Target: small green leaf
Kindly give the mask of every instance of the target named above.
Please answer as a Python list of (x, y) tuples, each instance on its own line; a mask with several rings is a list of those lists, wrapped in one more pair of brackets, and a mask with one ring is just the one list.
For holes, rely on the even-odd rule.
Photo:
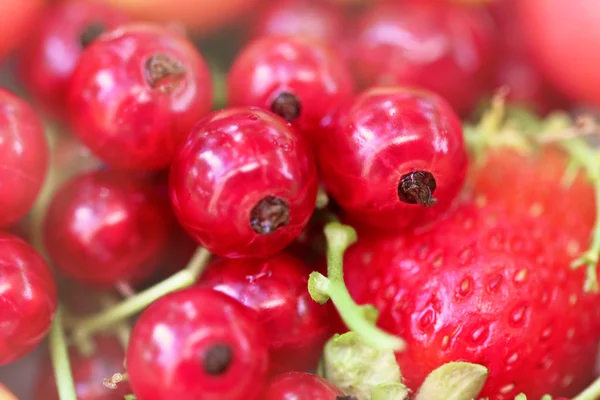
[(488, 369), (481, 365), (463, 362), (451, 362), (441, 366), (429, 374), (416, 395), (415, 400), (471, 400), (476, 399), (483, 387), (489, 373)]
[(409, 395), (408, 389), (403, 384), (399, 383), (385, 383), (377, 386), (373, 389), (371, 396), (371, 400), (407, 400)]

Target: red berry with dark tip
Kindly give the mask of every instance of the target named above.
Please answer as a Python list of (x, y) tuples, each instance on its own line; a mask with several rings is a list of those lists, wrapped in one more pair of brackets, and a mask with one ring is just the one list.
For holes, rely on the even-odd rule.
[(245, 305), (256, 310), (269, 340), (270, 352), (270, 375), (290, 371), (306, 371), (316, 368), (324, 345), (333, 332), (330, 325), (332, 310), (330, 305), (319, 305), (311, 299), (307, 289), (308, 278), (310, 271), (309, 267), (294, 257), (284, 253), (280, 253), (267, 259), (258, 260), (250, 259), (235, 260), (227, 259), (216, 259), (202, 277), (199, 284), (207, 286), (231, 296)]
[(392, 230), (401, 230), (413, 225), (426, 223), (447, 209), (462, 187), (465, 179), (467, 160), (460, 121), (447, 102), (437, 95), (426, 91), (399, 87), (378, 87), (363, 92), (338, 110), (319, 142), (317, 153), (321, 176), (328, 192), (351, 218), (369, 226)]
[(272, 111), (291, 123), (307, 138), (312, 142), (318, 139), (319, 124), (328, 111), (353, 93), (353, 81), (345, 63), (328, 47), (320, 43), (303, 38), (279, 37), (262, 37), (251, 42), (239, 53), (228, 74), (228, 100), (232, 106), (244, 105), (261, 107)]
[(168, 206), (158, 198), (157, 194), (152, 186), (131, 175), (119, 171), (99, 170), (76, 176), (66, 183), (56, 192), (45, 217), (44, 226), (45, 248), (58, 269), (73, 279), (93, 285), (106, 286), (114, 285), (117, 281), (139, 280), (149, 276), (157, 267), (168, 241), (170, 223)]
[(49, 150), (44, 131), (43, 125), (31, 107), (25, 102), (6, 90), (0, 88), (0, 227), (6, 227), (22, 218), (30, 209), (33, 205), (45, 179), (49, 161)]
[(305, 37), (324, 42), (332, 46), (338, 46), (345, 37), (345, 22), (343, 16), (343, 9), (323, 1), (305, 0), (280, 0), (266, 4), (260, 11), (260, 15), (254, 23), (252, 29), (253, 37), (270, 36), (282, 36)]
[(39, 254), (29, 244), (18, 238), (6, 233), (0, 233), (0, 305), (0, 360), (0, 366), (13, 362), (31, 351), (44, 339), (50, 327), (57, 305), (57, 296), (55, 282), (49, 267)]
[(255, 311), (248, 308), (226, 295), (208, 288), (194, 287), (167, 295), (156, 301), (143, 312), (135, 324), (127, 350), (127, 369), (131, 386), (138, 400), (160, 400), (167, 399), (190, 400), (257, 400), (265, 384), (268, 368), (268, 348), (265, 336)]
[(303, 372), (289, 372), (276, 377), (269, 382), (266, 390), (262, 397), (263, 400), (336, 400), (344, 394), (332, 384), (319, 376)]
[(29, 37), (19, 53), (17, 72), (31, 95), (39, 103), (47, 110), (60, 117), (66, 117), (66, 105), (68, 88), (72, 74), (84, 49), (98, 36), (105, 31), (111, 30), (128, 22), (127, 16), (120, 11), (101, 3), (68, 1), (48, 7), (41, 20)]
[(68, 104), (71, 126), (80, 139), (101, 159), (114, 168), (147, 170), (158, 169), (168, 166), (175, 151), (198, 120), (210, 111), (212, 100), (211, 78), (209, 70), (203, 58), (190, 41), (173, 30), (156, 25), (133, 24), (124, 26), (106, 33), (96, 39), (81, 56), (70, 86)]
[(238, 107), (215, 112), (197, 124), (176, 155), (170, 171), (170, 195), (174, 211), (182, 226), (202, 245), (216, 255), (233, 258), (244, 257), (266, 257), (279, 251), (295, 239), (306, 225), (314, 209), (318, 184), (315, 164), (308, 146), (292, 127), (275, 114), (252, 107)]
[(359, 242), (346, 253), (344, 266), (345, 280), (352, 296), (359, 304), (372, 303), (379, 311), (378, 326), (407, 340), (407, 349), (396, 356), (407, 386), (415, 391), (431, 371), (448, 362), (459, 360), (481, 364), (489, 368), (489, 375), (479, 397), (494, 400), (512, 399), (521, 392), (533, 399), (539, 399), (545, 394), (574, 396), (594, 379), (594, 367), (598, 351), (599, 294), (583, 292), (585, 273), (583, 269), (573, 270), (550, 246), (554, 229), (549, 221), (508, 218), (505, 208), (479, 205), (469, 201), (458, 206), (431, 227), (406, 234), (382, 238), (359, 233)]
[(464, 115), (470, 113), (483, 94), (491, 89), (495, 59), (496, 38), (492, 20), (485, 12), (474, 7), (461, 7), (439, 2), (416, 1), (403, 4), (382, 4), (373, 8), (361, 17), (355, 36), (352, 57), (354, 70), (363, 85), (388, 84), (397, 84), (423, 87), (438, 93), (446, 99), (459, 114)]
[[(69, 349), (69, 359), (78, 400), (122, 400), (124, 396), (132, 392), (127, 381), (123, 381), (117, 384), (115, 389), (110, 389), (104, 386), (103, 382), (105, 378), (110, 378), (116, 373), (124, 373), (125, 352), (121, 343), (112, 336), (99, 336), (93, 339), (94, 353), (89, 356), (84, 356), (73, 347)], [(49, 359), (42, 369), (36, 383), (34, 400), (59, 400), (55, 379)]]

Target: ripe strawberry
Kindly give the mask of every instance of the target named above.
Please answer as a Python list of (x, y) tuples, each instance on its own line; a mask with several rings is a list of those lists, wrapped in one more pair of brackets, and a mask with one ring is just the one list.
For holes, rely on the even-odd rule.
[(402, 236), (384, 238), (364, 235), (345, 255), (345, 280), (354, 299), (360, 304), (371, 303), (380, 310), (378, 326), (405, 339), (407, 343), (407, 350), (396, 355), (408, 388), (416, 390), (430, 372), (444, 363), (459, 360), (481, 364), (489, 368), (489, 377), (480, 396), (495, 400), (513, 399), (520, 392), (532, 399), (538, 399), (548, 393), (557, 396), (571, 396), (591, 381), (596, 357), (600, 310), (597, 306), (600, 295), (583, 292), (584, 270), (571, 270), (545, 243), (551, 242), (554, 231), (551, 220), (541, 219), (535, 221), (504, 218), (508, 211), (498, 206), (481, 206), (467, 199), (434, 225)]

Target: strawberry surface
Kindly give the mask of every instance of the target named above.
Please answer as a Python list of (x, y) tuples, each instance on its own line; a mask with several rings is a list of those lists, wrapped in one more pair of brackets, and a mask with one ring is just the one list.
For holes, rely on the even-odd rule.
[(593, 379), (597, 348), (599, 311), (596, 306), (599, 295), (583, 292), (584, 270), (572, 270), (549, 245), (556, 230), (552, 220), (507, 218), (509, 211), (499, 206), (483, 205), (467, 199), (435, 224), (412, 233), (393, 237), (378, 237), (359, 233), (359, 242), (345, 254), (345, 279), (352, 295), (359, 304), (370, 303), (380, 309), (379, 326), (407, 340), (407, 350), (396, 355), (408, 388), (416, 390), (430, 372), (444, 363), (458, 360), (482, 364), (489, 368), (489, 377), (480, 396), (495, 400), (512, 399), (521, 392), (536, 400), (549, 393), (556, 396), (570, 396), (578, 392)]

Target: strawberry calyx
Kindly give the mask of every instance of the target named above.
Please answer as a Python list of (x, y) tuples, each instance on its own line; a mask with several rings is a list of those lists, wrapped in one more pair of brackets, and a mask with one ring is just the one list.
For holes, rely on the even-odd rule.
[(565, 113), (556, 113), (542, 119), (521, 108), (507, 109), (505, 102), (506, 93), (500, 90), (492, 101), (491, 107), (484, 113), (478, 124), (464, 126), (465, 139), (475, 163), (483, 163), (489, 150), (504, 148), (523, 154), (527, 154), (537, 150), (543, 146), (553, 145), (565, 152), (569, 158), (569, 164), (563, 179), (563, 184), (569, 186), (581, 171), (594, 189), (596, 216), (588, 249), (582, 252), (571, 264), (572, 269), (586, 266), (586, 276), (584, 284), (584, 292), (599, 292), (600, 288), (596, 270), (600, 255), (600, 152), (589, 145), (583, 137), (598, 129), (586, 119), (575, 122)]
[(346, 249), (357, 241), (356, 231), (352, 227), (336, 222), (330, 222), (324, 228), (327, 244), (327, 277), (318, 272), (311, 272), (308, 284), (308, 290), (311, 296), (317, 303), (322, 304), (331, 299), (347, 327), (358, 334), (366, 344), (380, 350), (402, 351), (406, 346), (405, 342), (400, 338), (383, 331), (373, 324), (373, 308), (359, 305), (352, 299), (344, 282), (343, 273), (343, 257)]
[[(372, 400), (374, 391), (377, 387), (378, 396), (381, 400), (394, 399), (404, 399), (408, 394), (408, 390), (401, 383), (402, 376), (393, 350), (380, 350), (366, 344), (356, 332), (351, 331), (341, 335), (336, 334), (325, 344), (323, 355), (323, 377), (332, 383), (347, 395), (351, 395), (360, 400)], [(389, 397), (392, 393), (396, 397)]]

